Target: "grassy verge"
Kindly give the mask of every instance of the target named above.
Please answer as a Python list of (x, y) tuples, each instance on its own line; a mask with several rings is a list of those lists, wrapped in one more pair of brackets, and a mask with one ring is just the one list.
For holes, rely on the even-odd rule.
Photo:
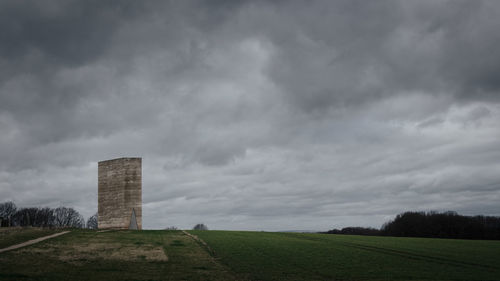
[(30, 240), (49, 235), (62, 231), (62, 230), (53, 229), (33, 228), (10, 227), (8, 228), (0, 228), (0, 249), (4, 248)]
[(0, 280), (30, 280), (34, 279), (53, 280), (235, 280), (234, 276), (225, 268), (214, 261), (212, 257), (191, 238), (179, 231), (119, 231), (99, 232), (84, 230), (75, 230), (68, 234), (21, 249), (0, 254)]
[(500, 280), (500, 260), (497, 256), (500, 251), (500, 241), (483, 241), (407, 238), (352, 236), (313, 234), (214, 231), (189, 231), (205, 241), (223, 263), (242, 276), (256, 280), (421, 280)]

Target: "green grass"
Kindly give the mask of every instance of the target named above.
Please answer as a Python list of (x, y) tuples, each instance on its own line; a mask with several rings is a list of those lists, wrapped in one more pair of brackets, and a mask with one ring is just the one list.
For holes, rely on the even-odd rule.
[(28, 228), (13, 227), (9, 228), (0, 228), (0, 249), (5, 248), (10, 246), (30, 240), (49, 235), (62, 231), (62, 230), (49, 229), (37, 228)]
[[(34, 245), (0, 254), (0, 280), (500, 280), (500, 241), (482, 241), (435, 239), (353, 236), (311, 234), (222, 231), (189, 231), (204, 240), (197, 241), (180, 231), (117, 231), (99, 232), (87, 230), (72, 230), (72, 232)], [(25, 229), (9, 234), (10, 238), (2, 240), (20, 242), (34, 238), (33, 229)]]
[(500, 241), (485, 241), (409, 238), (352, 236), (317, 234), (213, 231), (189, 231), (206, 242), (219, 260), (241, 276), (256, 280), (421, 280), (500, 280)]
[[(215, 262), (213, 258), (191, 238), (179, 231), (120, 231), (100, 232), (81, 230), (75, 230), (70, 233), (24, 248), (0, 254), (0, 280), (235, 280), (234, 276), (226, 268)], [(159, 260), (158, 257), (168, 257), (168, 260)]]

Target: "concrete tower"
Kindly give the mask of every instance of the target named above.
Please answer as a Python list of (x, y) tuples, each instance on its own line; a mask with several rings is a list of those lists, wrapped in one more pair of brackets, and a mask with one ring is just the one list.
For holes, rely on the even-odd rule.
[(142, 158), (119, 158), (110, 160), (102, 161), (98, 163), (98, 228), (142, 229)]

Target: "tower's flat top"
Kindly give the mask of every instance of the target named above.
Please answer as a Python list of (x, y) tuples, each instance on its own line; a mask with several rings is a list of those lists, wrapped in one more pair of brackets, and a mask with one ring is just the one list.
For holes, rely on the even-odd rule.
[(132, 160), (142, 160), (142, 158), (140, 157), (122, 157), (120, 158), (111, 159), (107, 160), (100, 161), (97, 163), (102, 163), (114, 161)]

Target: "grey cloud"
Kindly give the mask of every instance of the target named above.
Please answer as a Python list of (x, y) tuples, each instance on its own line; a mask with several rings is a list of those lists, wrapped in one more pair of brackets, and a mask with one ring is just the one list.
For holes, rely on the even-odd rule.
[(96, 161), (121, 156), (143, 156), (145, 227), (154, 228), (175, 225), (186, 228), (203, 221), (213, 228), (283, 230), (296, 228), (321, 230), (349, 225), (378, 226), (396, 213), (408, 210), (451, 209), (467, 213), (500, 214), (495, 204), (500, 194), (497, 162), (500, 112), (498, 93), (498, 22), (499, 5), (492, 1), (376, 1), (283, 1), (81, 2), (35, 2), (9, 1), (1, 3), (0, 40), (0, 197), (14, 200), (20, 205), (73, 205), (88, 216), (96, 212)]
[(436, 1), (413, 3), (382, 1), (367, 4), (356, 1), (338, 1), (333, 4), (327, 1), (316, 1), (311, 5), (289, 4), (273, 13), (266, 12), (267, 7), (254, 11), (255, 17), (262, 16), (265, 27), (259, 26), (278, 48), (269, 69), (269, 76), (285, 89), (293, 103), (307, 111), (321, 110), (325, 108), (350, 106), (399, 94), (406, 91), (422, 91), (433, 95), (447, 93), (469, 100), (486, 100), (498, 98), (495, 75), (500, 55), (496, 46), (500, 41), (495, 30), (499, 27), (496, 14), (500, 9), (495, 3), (484, 1), (472, 3), (468, 1)]
[(143, 9), (141, 2), (129, 1), (112, 3), (108, 1), (92, 1), (84, 3), (80, 1), (48, 1), (44, 2), (34, 1), (8, 1), (2, 3), (1, 14), (2, 43), (0, 47), (0, 52), (3, 58), (18, 61), (32, 52), (38, 52), (50, 63), (74, 66), (88, 63), (101, 55), (108, 45), (110, 36), (119, 23), (126, 19), (131, 20), (137, 13), (141, 13)]

